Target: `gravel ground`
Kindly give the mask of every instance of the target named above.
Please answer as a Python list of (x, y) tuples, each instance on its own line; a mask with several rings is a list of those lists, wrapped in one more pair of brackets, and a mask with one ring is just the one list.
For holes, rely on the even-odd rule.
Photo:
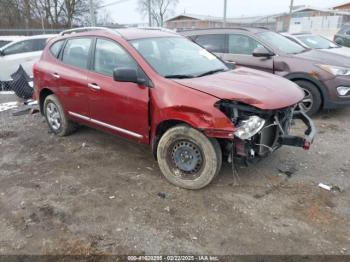
[[(170, 185), (162, 176), (148, 148), (83, 126), (74, 134), (65, 138), (58, 138), (49, 133), (43, 118), (38, 114), (13, 117), (11, 111), (0, 112), (0, 254), (211, 254), (278, 254), (283, 255), (350, 254), (350, 145), (347, 139), (350, 134), (349, 108), (335, 111), (320, 113), (315, 119), (319, 134), (311, 151), (287, 147), (282, 148), (266, 160), (247, 168), (239, 167), (238, 178), (234, 178), (230, 166), (226, 164), (217, 179), (207, 188), (197, 191), (183, 190)], [(294, 167), (297, 171), (289, 177), (278, 170), (282, 166)], [(340, 188), (330, 192), (318, 187), (319, 182)], [(12, 96), (0, 95), (0, 103), (14, 100)]]

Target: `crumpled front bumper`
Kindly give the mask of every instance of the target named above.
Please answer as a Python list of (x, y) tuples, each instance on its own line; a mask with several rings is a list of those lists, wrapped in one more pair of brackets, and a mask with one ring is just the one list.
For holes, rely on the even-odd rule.
[(278, 139), (278, 143), (281, 145), (293, 146), (298, 147), (304, 148), (305, 150), (309, 150), (314, 140), (316, 133), (316, 128), (311, 118), (301, 111), (295, 111), (293, 114), (293, 119), (298, 119), (302, 121), (304, 123), (307, 128), (305, 132), (305, 136), (304, 137), (294, 136), (289, 134), (287, 135), (281, 135)]

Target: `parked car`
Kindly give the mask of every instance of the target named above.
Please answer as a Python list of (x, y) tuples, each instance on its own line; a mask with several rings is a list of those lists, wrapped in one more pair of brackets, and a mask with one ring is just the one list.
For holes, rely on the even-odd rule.
[(0, 36), (0, 48), (12, 42), (17, 41), (21, 39), (23, 39), (26, 37), (22, 36)]
[(338, 44), (342, 46), (350, 47), (350, 25), (347, 25), (340, 29), (338, 33), (334, 36), (334, 41)]
[(328, 109), (350, 105), (350, 58), (337, 54), (307, 49), (279, 34), (262, 28), (238, 28), (234, 29), (218, 29), (196, 30), (181, 33), (210, 51), (215, 53), (224, 60), (234, 62), (239, 65), (249, 67), (282, 76), (298, 84), (305, 91), (305, 96), (299, 107), (310, 115), (314, 114), (323, 108)]
[(40, 57), (48, 39), (56, 35), (37, 35), (39, 36), (34, 36), (12, 42), (0, 48), (0, 81), (11, 81), (11, 74), (17, 71), (20, 65), (21, 65), (29, 76), (32, 76), (32, 69), (33, 65)]
[[(59, 136), (69, 135), (75, 128), (75, 123), (85, 124), (151, 146), (164, 176), (174, 185), (189, 189), (199, 189), (208, 185), (219, 172), (223, 156), (227, 159), (238, 158), (248, 162), (267, 156), (284, 144), (309, 149), (316, 131), (312, 122), (303, 112), (294, 111), (295, 105), (301, 101), (304, 94), (297, 85), (280, 77), (246, 68), (229, 69), (225, 63), (204, 49), (178, 34), (159, 30), (122, 29), (117, 31), (109, 29), (85, 29), (87, 33), (74, 29), (51, 41), (45, 49), (41, 58), (34, 66), (34, 84), (36, 96), (39, 100), (40, 109), (53, 133)], [(300, 118), (307, 127), (304, 137), (296, 137), (288, 133), (292, 118)]]
[(309, 34), (305, 33), (301, 34), (295, 34), (281, 33), (282, 35), (295, 42), (305, 47), (306, 48), (316, 49), (332, 53), (350, 57), (350, 48), (341, 46), (330, 40), (324, 37), (317, 35)]

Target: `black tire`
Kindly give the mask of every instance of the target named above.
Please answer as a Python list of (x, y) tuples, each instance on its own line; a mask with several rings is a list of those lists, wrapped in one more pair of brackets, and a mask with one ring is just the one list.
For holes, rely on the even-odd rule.
[(335, 42), (339, 45), (344, 46), (344, 42), (343, 39), (342, 39), (338, 37), (338, 38), (335, 39)]
[[(195, 190), (203, 188), (209, 184), (220, 171), (222, 163), (222, 152), (219, 144), (217, 140), (208, 138), (204, 134), (197, 130), (185, 125), (180, 125), (168, 130), (161, 138), (157, 150), (157, 157), (159, 166), (163, 174), (170, 183), (182, 188)], [(177, 156), (178, 150), (187, 150), (187, 148), (196, 155), (194, 160), (190, 159), (186, 159), (186, 164), (181, 164), (186, 166), (188, 160), (191, 166), (193, 161), (198, 165), (191, 171), (180, 169), (176, 163), (175, 157), (180, 162)], [(193, 156), (190, 152), (190, 157), (194, 157)]]
[[(63, 137), (68, 135), (75, 131), (76, 127), (76, 124), (67, 119), (62, 106), (58, 99), (55, 95), (51, 95), (47, 96), (44, 102), (44, 106), (43, 108), (45, 117), (48, 125), (50, 129), (55, 135)], [(54, 117), (52, 116), (54, 115), (59, 117), (60, 118)], [(54, 122), (53, 119), (57, 119)]]
[[(299, 108), (302, 108), (307, 114), (307, 115), (311, 116), (315, 114), (320, 110), (322, 103), (322, 97), (320, 92), (318, 88), (312, 83), (308, 81), (302, 80), (298, 80), (294, 82), (301, 87), (304, 90), (305, 94), (305, 100), (303, 100), (304, 103), (299, 103)], [(306, 102), (310, 99), (312, 104)]]

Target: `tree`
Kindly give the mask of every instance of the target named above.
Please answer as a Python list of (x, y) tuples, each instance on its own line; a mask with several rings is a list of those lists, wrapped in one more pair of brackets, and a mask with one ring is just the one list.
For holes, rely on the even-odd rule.
[[(151, 17), (158, 27), (163, 27), (164, 25), (165, 20), (172, 14), (177, 5), (179, 1), (177, 0), (150, 0), (151, 2)], [(139, 0), (138, 9), (141, 14), (145, 16), (148, 16), (149, 6), (149, 0)]]
[[(0, 0), (0, 27), (5, 28), (40, 28), (43, 26), (53, 28), (70, 28), (74, 26), (88, 25), (90, 19), (89, 12), (89, 0)], [(104, 2), (100, 0), (93, 0), (93, 9), (98, 11), (98, 5)]]

